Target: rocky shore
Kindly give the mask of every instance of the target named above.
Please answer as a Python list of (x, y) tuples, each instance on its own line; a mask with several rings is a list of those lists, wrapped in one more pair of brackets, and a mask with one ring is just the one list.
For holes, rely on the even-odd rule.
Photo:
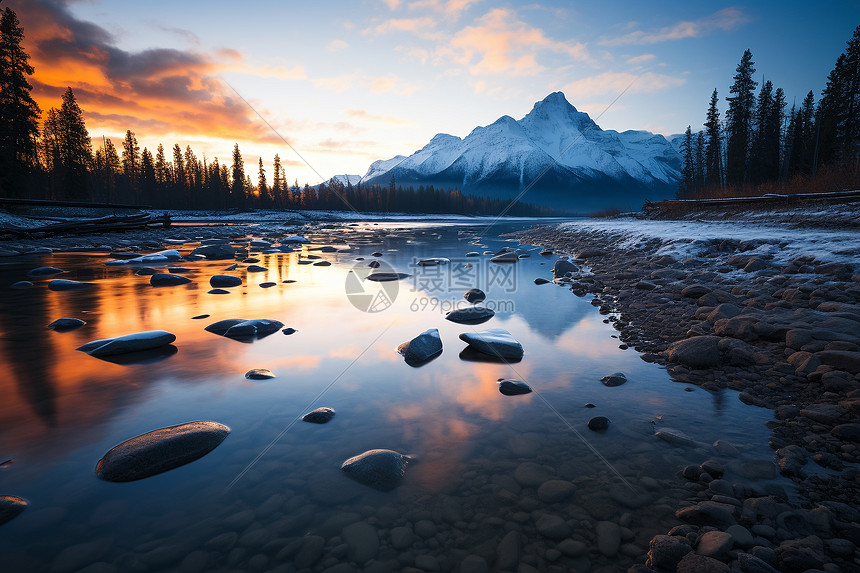
[[(576, 296), (595, 295), (594, 303), (618, 331), (622, 348), (636, 348), (644, 360), (665, 365), (674, 380), (712, 390), (731, 388), (744, 403), (773, 410), (771, 445), (779, 472), (795, 481), (803, 500), (791, 504), (785, 499), (723, 480), (723, 468), (704, 459), (701, 467), (687, 466), (679, 475), (691, 492), (690, 501), (675, 514), (684, 524), (652, 539), (647, 564), (633, 566), (630, 571), (860, 571), (860, 470), (860, 422), (860, 267), (849, 262), (822, 262), (810, 254), (783, 261), (756, 240), (720, 239), (699, 240), (686, 258), (662, 254), (670, 240), (652, 236), (630, 245), (630, 235), (590, 226), (539, 226), (515, 235), (522, 242), (552, 248), (583, 269), (556, 275), (556, 282), (569, 287)], [(855, 242), (855, 253), (843, 252), (851, 261), (860, 251)]]

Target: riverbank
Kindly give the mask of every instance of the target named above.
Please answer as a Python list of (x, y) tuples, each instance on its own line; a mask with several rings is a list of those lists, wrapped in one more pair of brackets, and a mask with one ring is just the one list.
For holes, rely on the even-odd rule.
[[(712, 471), (708, 464), (683, 469), (694, 497), (677, 515), (689, 524), (651, 541), (651, 565), (660, 570), (701, 571), (707, 563), (676, 565), (692, 549), (721, 563), (708, 571), (728, 570), (728, 562), (739, 562), (742, 571), (763, 571), (756, 559), (782, 571), (826, 570), (856, 571), (860, 565), (860, 525), (860, 470), (860, 423), (860, 267), (860, 234), (850, 229), (805, 231), (773, 224), (607, 220), (537, 227), (516, 235), (521, 242), (542, 245), (569, 256), (584, 269), (555, 279), (579, 296), (595, 295), (595, 303), (617, 330), (621, 346), (635, 348), (646, 361), (664, 364), (674, 380), (712, 390), (731, 387), (743, 402), (774, 410), (771, 444), (780, 473), (796, 481), (802, 498), (794, 509), (773, 496), (759, 496), (721, 480), (722, 471)], [(737, 525), (757, 536), (753, 543), (719, 536)], [(721, 538), (721, 549), (712, 549), (715, 538)], [(787, 517), (799, 511), (791, 526)]]

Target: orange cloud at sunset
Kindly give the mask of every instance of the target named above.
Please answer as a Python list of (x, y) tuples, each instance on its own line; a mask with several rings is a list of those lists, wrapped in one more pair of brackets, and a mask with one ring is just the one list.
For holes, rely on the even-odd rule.
[[(121, 134), (130, 129), (140, 136), (211, 137), (272, 143), (279, 140), (255, 118), (252, 110), (217, 77), (220, 72), (242, 70), (241, 54), (235, 51), (215, 57), (201, 53), (160, 48), (131, 52), (118, 48), (112, 34), (100, 26), (76, 19), (62, 0), (11, 0), (12, 7), (17, 13), (25, 31), (25, 45), (36, 71), (31, 79), (34, 97), (44, 112), (53, 107), (59, 107), (61, 95), (67, 87), (72, 87), (91, 133)], [(303, 69), (265, 69), (266, 75), (303, 77)]]

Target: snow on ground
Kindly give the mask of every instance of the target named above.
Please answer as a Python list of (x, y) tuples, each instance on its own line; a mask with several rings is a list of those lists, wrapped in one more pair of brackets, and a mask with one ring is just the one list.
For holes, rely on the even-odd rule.
[(560, 224), (561, 228), (602, 232), (620, 237), (620, 247), (635, 250), (640, 243), (656, 238), (665, 241), (658, 254), (666, 254), (681, 259), (697, 256), (712, 245), (714, 241), (725, 240), (745, 241), (760, 244), (744, 254), (764, 255), (772, 257), (775, 262), (787, 262), (799, 256), (812, 256), (823, 262), (839, 262), (857, 265), (860, 260), (860, 229), (835, 229), (805, 228), (784, 224), (775, 224), (759, 221), (681, 221), (618, 219), (584, 219)]

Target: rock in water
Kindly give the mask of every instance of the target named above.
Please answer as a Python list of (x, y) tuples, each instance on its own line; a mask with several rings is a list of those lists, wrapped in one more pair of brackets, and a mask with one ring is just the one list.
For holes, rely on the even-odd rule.
[(54, 321), (48, 325), (48, 328), (60, 332), (70, 331), (80, 327), (86, 324), (86, 322), (80, 319), (74, 318), (61, 318)]
[(555, 264), (553, 270), (553, 274), (556, 279), (560, 278), (570, 273), (578, 271), (579, 267), (573, 263), (567, 260), (563, 259), (559, 259)]
[(180, 275), (173, 274), (159, 273), (151, 276), (150, 281), (151, 286), (157, 287), (174, 286), (190, 283), (192, 281), (188, 278)]
[(152, 431), (133, 438), (114, 447), (103, 456), (96, 466), (96, 475), (103, 480), (117, 482), (128, 482), (152, 476), (189, 463), (207, 454), (220, 444), (230, 432), (230, 427), (211, 421), (196, 421)]
[(495, 315), (494, 311), (488, 308), (477, 306), (469, 308), (459, 309), (449, 312), (446, 316), (447, 320), (458, 323), (473, 324), (479, 324), (487, 321)]
[(48, 289), (56, 291), (61, 291), (78, 290), (91, 287), (95, 283), (87, 282), (81, 282), (64, 279), (53, 279), (48, 284)]
[(402, 480), (409, 458), (395, 451), (383, 449), (373, 449), (344, 461), (341, 468), (351, 479), (380, 491), (390, 491), (397, 487)]
[(490, 261), (494, 263), (516, 263), (519, 259), (519, 255), (515, 252), (507, 252), (491, 257)]
[(251, 380), (263, 380), (272, 379), (276, 377), (270, 370), (266, 369), (259, 368), (250, 370), (245, 374), (245, 378)]
[(587, 424), (589, 428), (594, 431), (599, 431), (608, 429), (610, 423), (609, 419), (603, 416), (597, 416), (590, 419)]
[(257, 265), (250, 265), (246, 268), (247, 272), (264, 272), (268, 271), (268, 268)]
[(211, 286), (215, 288), (231, 287), (238, 286), (242, 284), (241, 278), (231, 275), (213, 275), (209, 281)]
[(42, 276), (48, 276), (58, 274), (65, 272), (61, 269), (53, 267), (47, 266), (49, 267), (39, 267), (28, 271), (27, 275), (31, 277)]
[(206, 331), (233, 339), (248, 339), (256, 337), (263, 337), (273, 333), (283, 327), (283, 323), (275, 320), (265, 319), (255, 319), (251, 320), (241, 319), (227, 319), (211, 324), (205, 328)]
[(0, 524), (6, 523), (14, 518), (26, 509), (28, 504), (24, 499), (14, 496), (0, 496)]
[(192, 251), (191, 255), (197, 255), (204, 256), (210, 260), (215, 260), (232, 259), (235, 255), (235, 250), (230, 244), (212, 244), (210, 245), (205, 245), (197, 248)]
[(371, 281), (378, 282), (383, 282), (394, 281), (409, 277), (411, 275), (403, 273), (391, 272), (373, 272), (366, 277), (366, 279)]
[(415, 367), (422, 365), (439, 355), (442, 351), (443, 347), (438, 329), (428, 329), (410, 341), (402, 344), (398, 348), (398, 352), (403, 355), (405, 360), (408, 365)]
[(102, 339), (89, 342), (76, 349), (95, 357), (107, 356), (152, 349), (167, 345), (176, 340), (176, 336), (169, 332), (161, 330), (154, 330), (130, 334), (114, 338)]
[(35, 285), (29, 281), (23, 280), (21, 281), (17, 281), (9, 286), (9, 288), (21, 290), (31, 288)]
[(489, 329), (484, 331), (469, 333), (463, 333), (459, 335), (460, 339), (468, 343), (471, 347), (480, 352), (492, 356), (503, 358), (518, 359), (522, 357), (524, 353), (522, 346), (519, 342), (515, 340), (509, 332), (503, 329)]
[(499, 391), (504, 395), (509, 396), (527, 394), (533, 392), (529, 385), (522, 381), (510, 379), (499, 379)]
[(617, 372), (603, 377), (602, 376), (601, 381), (605, 386), (614, 387), (622, 385), (627, 382), (626, 375), (620, 372)]
[(439, 257), (441, 258), (431, 258), (419, 260), (416, 265), (423, 266), (437, 266), (444, 265), (450, 263), (449, 259)]
[(544, 278), (540, 277), (534, 279), (534, 284), (539, 285), (548, 284), (550, 281)]
[(479, 303), (485, 300), (486, 296), (482, 290), (475, 288), (468, 290), (464, 295), (464, 298), (469, 302), (473, 304)]
[(320, 407), (306, 414), (302, 417), (302, 421), (319, 424), (325, 424), (335, 416), (335, 412), (332, 408), (326, 407)]

